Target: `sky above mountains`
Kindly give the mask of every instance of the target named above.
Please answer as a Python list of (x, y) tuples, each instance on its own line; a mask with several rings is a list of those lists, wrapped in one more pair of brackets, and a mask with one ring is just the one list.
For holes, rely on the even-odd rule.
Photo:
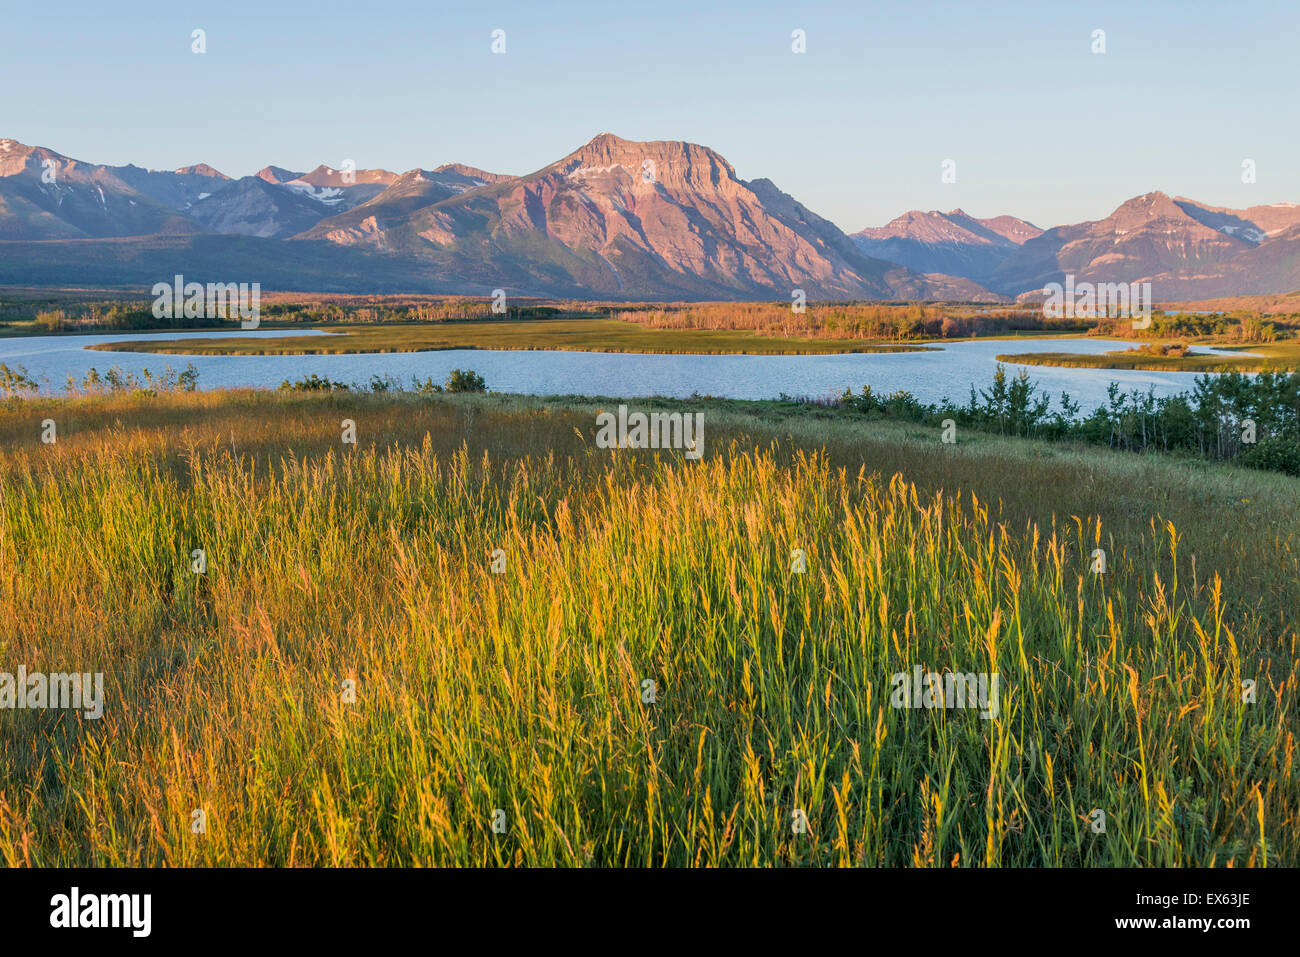
[[(456, 161), (507, 174), (532, 173), (605, 130), (631, 140), (688, 140), (718, 149), (745, 179), (765, 177), (847, 231), (882, 225), (906, 209), (964, 209), (976, 217), (1012, 213), (1044, 227), (1100, 217), (1127, 198), (1154, 189), (1231, 207), (1300, 200), (1300, 133), (1294, 121), (1300, 8), (1288, 2), (1089, 2), (1067, 10), (1034, 3), (827, 2), (823, 3), (421, 3), (399, 0), (381, 5), (139, 2), (117, 5), (70, 0), (55, 11), (30, 4), (10, 6), (0, 32), (1, 135), (94, 162), (170, 169), (202, 162), (237, 177), (272, 163), (301, 171), (323, 164), (404, 170)], [(1256, 161), (1257, 183), (1241, 182), (1244, 159)], [(955, 160), (956, 183), (942, 183), (943, 160)], [(493, 30), (505, 30), (505, 54), (492, 53)], [(793, 30), (805, 31), (806, 53), (792, 53)], [(206, 53), (192, 53), (195, 29), (205, 30)], [(1097, 29), (1105, 30), (1106, 53), (1092, 53)]]

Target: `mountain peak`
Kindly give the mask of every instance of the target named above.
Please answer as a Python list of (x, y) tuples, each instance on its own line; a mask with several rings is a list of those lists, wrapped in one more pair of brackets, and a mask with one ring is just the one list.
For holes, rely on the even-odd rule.
[(473, 180), (481, 180), (486, 183), (498, 183), (514, 177), (493, 173), (460, 163), (446, 163), (435, 168), (432, 173), (452, 173)]
[(400, 185), (406, 183), (411, 183), (430, 182), (434, 177), (434, 172), (421, 168), (416, 167), (401, 174), (395, 179), (391, 185)]
[(586, 145), (586, 147), (594, 147), (609, 148), (628, 143), (629, 141), (609, 132), (602, 132), (593, 137)]
[(1134, 228), (1139, 224), (1157, 220), (1172, 219), (1182, 221), (1192, 221), (1192, 217), (1169, 195), (1161, 191), (1155, 190), (1133, 197), (1117, 207), (1108, 219), (1120, 230), (1128, 230)]
[(1162, 210), (1174, 206), (1174, 199), (1167, 194), (1157, 189), (1134, 197), (1124, 202), (1116, 209), (1126, 209), (1138, 210), (1143, 209)]
[[(386, 186), (391, 184), (399, 177), (395, 173), (382, 169), (370, 169), (340, 170), (322, 164), (315, 169), (296, 178), (294, 182), (320, 187), (333, 187), (366, 184), (380, 184)], [(349, 179), (344, 179), (350, 175)]]
[(181, 175), (200, 175), (218, 179), (227, 180), (231, 178), (207, 164), (198, 164), (184, 167), (174, 170), (175, 173)]
[(306, 175), (302, 172), (297, 172), (273, 165), (269, 165), (254, 174), (258, 178), (276, 185), (281, 185)]
[(627, 151), (629, 147), (636, 147), (646, 145), (623, 139), (611, 133), (606, 132), (597, 135), (574, 151), (567, 158), (580, 157), (594, 159), (613, 156)]
[(39, 166), (40, 161), (49, 159), (61, 164), (69, 161), (67, 157), (43, 147), (27, 145), (13, 139), (0, 139), (0, 177), (7, 177), (25, 171), (29, 162), (35, 163)]
[(559, 174), (571, 179), (626, 175), (635, 183), (702, 192), (716, 192), (740, 184), (734, 170), (725, 158), (709, 147), (683, 141), (641, 141), (627, 140), (610, 133), (602, 133), (572, 153), (543, 170), (541, 174)]

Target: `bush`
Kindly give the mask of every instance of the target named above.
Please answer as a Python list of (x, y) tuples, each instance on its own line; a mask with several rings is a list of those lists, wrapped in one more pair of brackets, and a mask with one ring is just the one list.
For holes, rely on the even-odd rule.
[(302, 378), (292, 383), (288, 380), (284, 380), (278, 388), (279, 391), (350, 391), (350, 387), (344, 383), (336, 382), (326, 377), (321, 377), (314, 373), (307, 377)]
[(35, 394), (39, 387), (37, 382), (29, 376), (26, 367), (19, 365), (12, 369), (4, 363), (0, 363), (0, 396), (7, 399), (18, 398), (25, 394)]
[(1263, 440), (1240, 456), (1239, 460), (1242, 464), (1259, 469), (1282, 472), (1294, 476), (1300, 476), (1300, 442), (1292, 439), (1280, 438)]
[(484, 378), (472, 370), (466, 370), (454, 369), (445, 382), (445, 391), (449, 393), (483, 393), (487, 391)]
[(412, 376), (412, 391), (419, 395), (430, 395), (444, 392), (444, 386), (434, 383), (431, 376), (422, 381), (418, 377)]
[(940, 333), (943, 338), (959, 338), (964, 337), (969, 334), (969, 328), (965, 320), (959, 317), (945, 317), (942, 321), (940, 328)]
[(56, 310), (52, 311), (42, 311), (35, 316), (35, 326), (42, 331), (61, 331), (72, 328), (72, 324), (63, 310)]
[(197, 390), (198, 370), (190, 362), (183, 371), (178, 372), (169, 365), (159, 375), (146, 368), (139, 374), (114, 366), (102, 374), (93, 366), (80, 381), (70, 374), (67, 381), (69, 391), (90, 393), (127, 392), (134, 396), (150, 398), (161, 392), (193, 392)]
[(903, 391), (882, 395), (865, 385), (857, 396), (848, 389), (833, 403), (841, 413), (874, 416), (938, 426), (948, 418), (960, 425), (983, 431), (1059, 440), (1078, 440), (1130, 451), (1180, 451), (1218, 460), (1236, 460), (1253, 467), (1300, 476), (1300, 441), (1279, 438), (1267, 439), (1254, 446), (1243, 445), (1244, 422), (1253, 421), (1262, 436), (1288, 436), (1300, 433), (1300, 373), (1265, 372), (1250, 376), (1235, 372), (1198, 375), (1193, 391), (1158, 398), (1153, 390), (1122, 392), (1118, 383), (1110, 383), (1107, 402), (1083, 417), (1079, 403), (1061, 392), (1057, 409), (1023, 370), (1012, 378), (999, 363), (990, 389), (978, 390), (972, 386), (969, 403), (961, 408), (948, 400), (930, 405)]

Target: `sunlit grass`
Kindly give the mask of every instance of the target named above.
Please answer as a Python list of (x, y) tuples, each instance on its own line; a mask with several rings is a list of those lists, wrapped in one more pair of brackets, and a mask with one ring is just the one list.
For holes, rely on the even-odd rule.
[[(593, 447), (595, 403), (471, 397), (234, 394), (30, 401), (1, 411), (0, 669), (105, 671), (105, 717), (0, 710), (0, 856), (9, 865), (1185, 865), (1296, 864), (1300, 842), (1300, 786), (1295, 769), (1298, 480), (1228, 468), (985, 438), (946, 447), (922, 427), (757, 419), (726, 403), (708, 408), (706, 459)], [(913, 668), (1001, 674), (1001, 714), (891, 708), (890, 676)], [(357, 423), (358, 446), (339, 443), (343, 418)], [(40, 444), (42, 419), (58, 422), (58, 444)], [(1108, 573), (1092, 574), (1090, 554), (1105, 548)], [(206, 550), (207, 574), (190, 571), (192, 549)], [(791, 572), (792, 548), (806, 551), (807, 573)], [(207, 833), (191, 833), (193, 810), (207, 810)], [(1103, 809), (1107, 832), (1093, 834), (1086, 816)], [(1256, 681), (1256, 703), (1242, 702), (1242, 679)], [(505, 551), (505, 574), (492, 574), (492, 550)], [(492, 832), (494, 810), (505, 811), (506, 834)]]
[(556, 350), (605, 352), (720, 354), (810, 354), (863, 352), (918, 351), (920, 347), (841, 339), (837, 340), (765, 335), (749, 330), (656, 329), (617, 319), (571, 319), (565, 320), (493, 321), (462, 321), (442, 323), (329, 324), (318, 327), (332, 335), (287, 336), (273, 339), (252, 337), (200, 338), (172, 341), (123, 340), (89, 347), (100, 350), (203, 355), (275, 355), (413, 352), (457, 349), (518, 350)]
[(1257, 343), (1238, 345), (1209, 340), (1199, 343), (1230, 351), (1246, 353), (1242, 355), (1214, 355), (1197, 348), (1198, 341), (1191, 342), (1191, 354), (1159, 356), (1125, 350), (1120, 350), (1097, 354), (1083, 354), (1056, 352), (1007, 354), (997, 356), (998, 361), (1032, 365), (1103, 369), (1128, 369), (1157, 371), (1230, 372), (1294, 371), (1300, 368), (1300, 338), (1272, 343)]

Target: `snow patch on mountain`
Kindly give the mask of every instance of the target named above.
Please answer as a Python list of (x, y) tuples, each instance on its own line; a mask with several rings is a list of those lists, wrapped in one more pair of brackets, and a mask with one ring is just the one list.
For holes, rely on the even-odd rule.
[(333, 187), (315, 187), (310, 184), (297, 181), (292, 181), (282, 185), (305, 197), (326, 205), (336, 205), (344, 200), (343, 188)]

